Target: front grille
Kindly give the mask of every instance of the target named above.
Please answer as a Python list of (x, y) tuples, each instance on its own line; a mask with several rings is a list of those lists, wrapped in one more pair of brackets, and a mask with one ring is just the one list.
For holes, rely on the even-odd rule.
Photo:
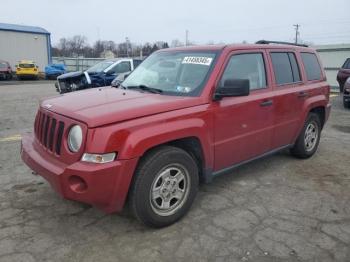
[(35, 129), (35, 135), (39, 143), (43, 146), (48, 150), (58, 155), (62, 154), (61, 153), (62, 140), (65, 126), (64, 122), (60, 121), (49, 115), (39, 110), (35, 122), (34, 131)]

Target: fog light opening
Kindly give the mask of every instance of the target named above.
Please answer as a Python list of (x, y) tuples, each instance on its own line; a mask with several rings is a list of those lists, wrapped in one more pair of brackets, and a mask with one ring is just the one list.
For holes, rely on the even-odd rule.
[(70, 188), (72, 191), (78, 193), (82, 193), (86, 191), (87, 189), (87, 182), (86, 184), (85, 180), (78, 176), (70, 176), (68, 180)]

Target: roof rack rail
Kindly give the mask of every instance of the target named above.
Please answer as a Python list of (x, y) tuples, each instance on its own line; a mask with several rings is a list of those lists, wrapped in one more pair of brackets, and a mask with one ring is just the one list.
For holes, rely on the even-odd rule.
[(260, 40), (255, 43), (257, 44), (280, 44), (291, 45), (305, 47), (309, 47), (308, 45), (304, 44), (298, 44), (289, 42), (277, 41), (261, 40)]

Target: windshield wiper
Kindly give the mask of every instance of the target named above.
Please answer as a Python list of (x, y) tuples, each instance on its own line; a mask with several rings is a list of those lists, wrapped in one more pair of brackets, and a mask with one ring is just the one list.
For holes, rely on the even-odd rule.
[(158, 94), (163, 92), (163, 90), (151, 87), (149, 87), (145, 85), (137, 85), (135, 86), (127, 86), (126, 89), (140, 89), (140, 90), (152, 93), (156, 93)]

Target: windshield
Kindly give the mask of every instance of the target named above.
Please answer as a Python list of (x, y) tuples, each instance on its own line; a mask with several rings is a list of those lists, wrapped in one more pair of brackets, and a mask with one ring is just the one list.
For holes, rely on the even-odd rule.
[(0, 61), (0, 68), (7, 68), (8, 67), (6, 63), (1, 63)]
[(19, 64), (19, 67), (22, 68), (33, 68), (36, 66), (33, 64)]
[(99, 73), (103, 71), (114, 63), (113, 61), (104, 61), (102, 62), (101, 62), (93, 66), (86, 71), (89, 73)]
[(187, 51), (169, 52), (163, 51), (155, 53), (148, 58), (135, 69), (122, 84), (123, 87), (128, 88), (138, 87), (142, 86), (160, 90), (162, 91), (157, 93), (173, 95), (186, 96), (197, 96), (201, 93), (210, 71), (213, 65), (216, 54), (215, 52), (192, 52)]

